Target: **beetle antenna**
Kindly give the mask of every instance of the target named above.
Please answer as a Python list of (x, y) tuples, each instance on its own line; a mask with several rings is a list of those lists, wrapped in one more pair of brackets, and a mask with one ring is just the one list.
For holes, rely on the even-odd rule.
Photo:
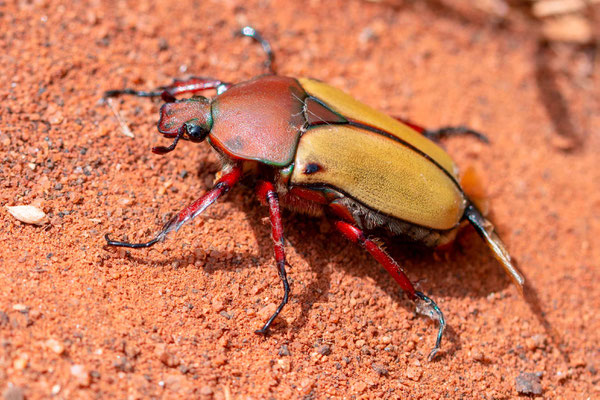
[(265, 61), (265, 65), (271, 74), (276, 74), (274, 63), (275, 65), (275, 56), (272, 50), (270, 43), (257, 31), (253, 28), (249, 26), (246, 26), (241, 29), (240, 34), (244, 36), (250, 37), (259, 43), (262, 47), (267, 56), (267, 60)]
[(172, 151), (174, 150), (178, 142), (187, 131), (187, 130), (184, 124), (178, 131), (178, 132), (170, 146), (167, 147), (163, 146), (157, 146), (152, 148), (152, 152), (156, 154), (162, 155)]

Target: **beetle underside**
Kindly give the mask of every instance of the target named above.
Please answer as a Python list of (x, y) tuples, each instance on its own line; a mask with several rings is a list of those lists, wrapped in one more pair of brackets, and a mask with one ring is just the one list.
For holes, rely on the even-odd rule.
[(395, 236), (398, 236), (401, 240), (420, 244), (430, 248), (434, 248), (448, 243), (452, 241), (455, 235), (457, 228), (446, 230), (437, 230), (421, 226), (397, 219), (371, 210), (354, 200), (346, 197), (339, 202), (351, 212), (357, 225), (367, 231), (373, 231), (384, 230)]

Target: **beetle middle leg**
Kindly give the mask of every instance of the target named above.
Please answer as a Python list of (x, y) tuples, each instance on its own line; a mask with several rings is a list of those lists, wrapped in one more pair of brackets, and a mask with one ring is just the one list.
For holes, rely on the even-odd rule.
[(363, 231), (357, 227), (349, 223), (342, 221), (336, 221), (335, 226), (346, 238), (355, 243), (359, 244), (364, 248), (381, 264), (413, 301), (417, 302), (417, 312), (425, 315), (439, 322), (439, 328), (435, 345), (428, 357), (430, 361), (435, 357), (440, 348), (443, 334), (446, 324), (443, 314), (435, 302), (424, 294), (415, 290), (414, 286), (402, 269), (394, 259), (386, 253), (380, 245), (375, 241), (366, 237)]
[(282, 223), (278, 196), (272, 183), (263, 181), (259, 183), (257, 192), (260, 200), (267, 203), (269, 207), (271, 227), (272, 229), (272, 237), (274, 248), (274, 254), (278, 270), (278, 273), (283, 285), (284, 291), (284, 295), (280, 304), (276, 310), (261, 329), (254, 331), (259, 334), (266, 334), (273, 321), (279, 314), (288, 301), (290, 289), (285, 267), (286, 261), (284, 244), (283, 227)]
[(134, 243), (110, 240), (108, 233), (104, 236), (108, 246), (134, 248), (146, 248), (151, 246), (164, 239), (169, 232), (178, 230), (182, 225), (191, 220), (200, 214), (220, 197), (228, 192), (233, 185), (238, 182), (242, 174), (242, 169), (241, 165), (235, 165), (232, 170), (221, 177), (212, 189), (190, 205), (181, 211), (174, 217), (164, 225), (160, 232), (150, 241), (142, 243)]

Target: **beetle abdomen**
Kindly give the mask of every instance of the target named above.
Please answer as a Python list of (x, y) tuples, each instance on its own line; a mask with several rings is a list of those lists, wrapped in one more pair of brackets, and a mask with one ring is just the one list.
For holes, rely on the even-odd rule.
[(418, 243), (424, 246), (434, 248), (452, 241), (456, 235), (457, 228), (449, 230), (437, 230), (417, 225), (382, 214), (371, 210), (355, 200), (343, 196), (334, 202), (349, 212), (355, 224), (362, 229), (369, 232), (386, 231), (393, 236), (399, 237), (400, 241)]
[(295, 164), (290, 183), (294, 185), (325, 186), (338, 190), (371, 209), (384, 214), (416, 225), (439, 230), (447, 230), (457, 226), (463, 214), (466, 204), (466, 200), (458, 185), (444, 170), (427, 158), (398, 141), (379, 133), (348, 125), (322, 125), (308, 130), (302, 137), (296, 153)]

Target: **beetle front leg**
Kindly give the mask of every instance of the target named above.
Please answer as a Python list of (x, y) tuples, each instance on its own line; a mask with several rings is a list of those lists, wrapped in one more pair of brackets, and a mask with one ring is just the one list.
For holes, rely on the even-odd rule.
[(185, 223), (191, 220), (200, 214), (220, 197), (229, 191), (232, 186), (239, 181), (242, 174), (242, 166), (236, 165), (231, 171), (225, 174), (220, 178), (212, 189), (186, 208), (181, 211), (163, 226), (162, 230), (150, 241), (142, 243), (131, 243), (111, 240), (108, 234), (104, 235), (108, 245), (111, 246), (133, 248), (144, 248), (149, 247), (164, 239), (169, 232), (178, 230)]
[(355, 243), (359, 244), (369, 252), (388, 272), (413, 301), (417, 302), (417, 312), (427, 316), (439, 322), (439, 328), (435, 345), (428, 357), (430, 361), (435, 357), (440, 348), (443, 333), (446, 325), (443, 314), (435, 302), (424, 294), (415, 290), (414, 286), (405, 273), (392, 257), (387, 254), (379, 244), (375, 241), (366, 237), (363, 231), (353, 225), (343, 221), (336, 221), (335, 226), (346, 238)]
[(205, 90), (216, 89), (219, 95), (224, 92), (232, 85), (213, 78), (199, 77), (192, 77), (184, 80), (175, 79), (171, 85), (160, 87), (151, 91), (144, 91), (127, 88), (126, 89), (110, 90), (105, 92), (103, 97), (115, 97), (124, 94), (133, 95), (139, 97), (160, 97), (166, 102), (175, 102), (176, 96), (185, 93), (189, 93), (194, 94)]
[(266, 334), (273, 321), (279, 314), (288, 301), (290, 290), (285, 267), (286, 263), (284, 244), (283, 228), (282, 223), (278, 196), (272, 183), (268, 182), (260, 182), (257, 190), (260, 201), (267, 203), (269, 207), (271, 228), (272, 230), (272, 237), (274, 248), (274, 254), (278, 270), (278, 273), (283, 285), (284, 293), (283, 299), (277, 309), (264, 325), (263, 327), (255, 332), (259, 334)]

